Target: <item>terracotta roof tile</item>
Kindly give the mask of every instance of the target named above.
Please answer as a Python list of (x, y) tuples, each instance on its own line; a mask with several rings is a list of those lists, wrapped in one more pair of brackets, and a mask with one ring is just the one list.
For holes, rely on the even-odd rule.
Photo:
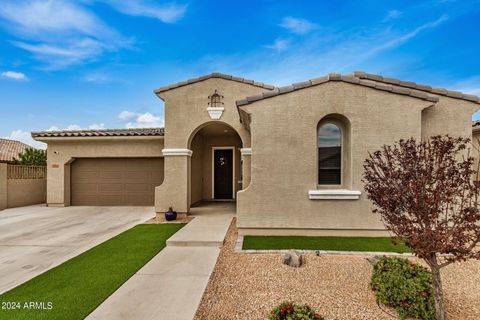
[(19, 141), (6, 139), (1, 139), (0, 137), (0, 162), (10, 162), (14, 160), (14, 158), (18, 158), (18, 154), (23, 152), (25, 149), (30, 148), (34, 148), (32, 147)]
[[(253, 102), (283, 94), (324, 83), (330, 81), (341, 81), (373, 88), (374, 89), (390, 92), (397, 94), (405, 95), (433, 102), (437, 102), (439, 98), (435, 96), (401, 87), (384, 83), (379, 83), (375, 81), (362, 80), (361, 78), (351, 75), (341, 75), (337, 73), (332, 73), (326, 76), (317, 78), (287, 86), (276, 88), (272, 91), (266, 92), (253, 96), (247, 97), (244, 99), (236, 101), (237, 107), (249, 104)], [(372, 79), (369, 80), (375, 79), (379, 79), (379, 76), (364, 74)], [(389, 80), (392, 82), (397, 82), (392, 79)], [(411, 82), (406, 84), (411, 86)]]
[(360, 79), (372, 80), (372, 81), (385, 83), (392, 84), (403, 87), (412, 89), (450, 97), (469, 101), (474, 102), (480, 103), (480, 98), (476, 96), (462, 93), (463, 92), (449, 90), (440, 88), (433, 88), (428, 85), (418, 84), (414, 82), (408, 81), (403, 81), (399, 79), (390, 78), (386, 78), (382, 76), (368, 73), (361, 71), (355, 71), (352, 75)]
[(164, 128), (132, 128), (130, 129), (113, 129), (91, 130), (81, 130), (59, 131), (48, 131), (32, 132), (31, 134), (33, 138), (52, 137), (68, 138), (69, 137), (99, 137), (110, 136), (114, 137), (131, 136), (164, 136)]
[(158, 89), (154, 90), (154, 93), (157, 94), (167, 91), (194, 83), (206, 80), (212, 78), (219, 78), (233, 81), (252, 85), (266, 89), (271, 90), (275, 88), (275, 86), (270, 85), (259, 82), (238, 77), (233, 76), (216, 72), (210, 74), (190, 79), (173, 84), (158, 88)]

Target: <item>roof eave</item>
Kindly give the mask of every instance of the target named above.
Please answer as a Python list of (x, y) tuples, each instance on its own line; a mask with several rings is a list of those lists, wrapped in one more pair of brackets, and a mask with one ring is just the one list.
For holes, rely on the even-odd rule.
[(284, 94), (323, 84), (331, 81), (344, 82), (367, 87), (374, 89), (410, 97), (427, 101), (432, 102), (432, 105), (439, 101), (439, 97), (430, 94), (413, 91), (405, 88), (401, 88), (393, 85), (379, 84), (363, 80), (353, 76), (346, 76), (335, 73), (330, 73), (329, 75), (282, 87), (277, 88), (271, 91), (265, 92), (236, 101), (237, 108), (242, 106), (251, 104), (258, 101)]
[(251, 85), (263, 88), (267, 90), (274, 90), (275, 86), (256, 81), (230, 75), (215, 72), (210, 74), (204, 75), (199, 77), (186, 80), (176, 83), (155, 89), (154, 92), (160, 99), (164, 100), (160, 94), (164, 92), (172, 90), (192, 84), (214, 78), (222, 79)]
[(73, 136), (53, 137), (35, 136), (34, 137), (32, 133), (32, 138), (37, 141), (44, 142), (48, 142), (59, 141), (63, 142), (68, 141), (95, 141), (104, 140), (102, 141), (115, 140), (117, 141), (122, 140), (163, 140), (164, 136), (155, 135), (147, 136)]

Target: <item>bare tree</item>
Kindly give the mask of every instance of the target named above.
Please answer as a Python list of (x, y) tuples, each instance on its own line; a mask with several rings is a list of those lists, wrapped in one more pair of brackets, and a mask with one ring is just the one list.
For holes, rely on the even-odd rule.
[(444, 136), (435, 136), (426, 141), (418, 142), (414, 139), (402, 140), (391, 146), (384, 146), (379, 150), (369, 155), (364, 164), (364, 177), (365, 189), (374, 205), (374, 212), (379, 213), (387, 229), (413, 249), (415, 255), (425, 260), (431, 269), (437, 320), (444, 320), (445, 316), (440, 269), (454, 262), (470, 259), (480, 259), (480, 251), (478, 246), (480, 239), (480, 221), (479, 198), (480, 188), (473, 180), (475, 173), (473, 166), (474, 160), (469, 155), (469, 139)]

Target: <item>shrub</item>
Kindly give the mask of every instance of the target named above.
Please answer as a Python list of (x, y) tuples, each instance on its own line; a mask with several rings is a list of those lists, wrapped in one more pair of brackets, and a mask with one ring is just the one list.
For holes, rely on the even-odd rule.
[(428, 320), (435, 319), (435, 312), (434, 299), (432, 291), (432, 277), (430, 272), (424, 267), (410, 261), (406, 259), (393, 257), (382, 257), (374, 266), (371, 284), (372, 289), (375, 290), (377, 301), (387, 306), (395, 308), (401, 319), (412, 317), (424, 319)]
[(324, 320), (325, 318), (316, 313), (313, 308), (308, 305), (296, 305), (291, 302), (284, 302), (280, 304), (280, 305), (273, 309), (270, 315), (269, 320)]

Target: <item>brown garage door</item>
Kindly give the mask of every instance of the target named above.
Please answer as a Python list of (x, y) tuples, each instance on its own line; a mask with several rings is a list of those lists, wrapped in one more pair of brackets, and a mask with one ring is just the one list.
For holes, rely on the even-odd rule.
[(71, 204), (79, 206), (81, 205), (90, 206), (113, 206), (140, 205), (149, 206), (154, 204), (154, 188), (162, 183), (163, 179), (163, 158), (86, 158), (75, 160), (71, 165)]

